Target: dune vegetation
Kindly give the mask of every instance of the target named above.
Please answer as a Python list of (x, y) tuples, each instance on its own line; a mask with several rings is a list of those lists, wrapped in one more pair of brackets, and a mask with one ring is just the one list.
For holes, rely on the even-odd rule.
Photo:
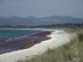
[(63, 29), (67, 32), (74, 33), (76, 36), (75, 35), (69, 44), (64, 44), (64, 45), (59, 47), (55, 49), (48, 49), (48, 51), (47, 51), (41, 55), (38, 55), (28, 59), (28, 57), (24, 60), (20, 60), (16, 62), (83, 62), (83, 29), (79, 28), (74, 28), (72, 29)]

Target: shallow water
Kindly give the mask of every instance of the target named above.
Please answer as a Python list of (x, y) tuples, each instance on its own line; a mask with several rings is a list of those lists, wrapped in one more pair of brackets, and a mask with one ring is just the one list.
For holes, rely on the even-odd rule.
[(29, 34), (40, 32), (40, 30), (0, 30), (0, 41), (3, 40), (5, 40), (9, 38), (17, 37), (25, 35), (31, 35)]

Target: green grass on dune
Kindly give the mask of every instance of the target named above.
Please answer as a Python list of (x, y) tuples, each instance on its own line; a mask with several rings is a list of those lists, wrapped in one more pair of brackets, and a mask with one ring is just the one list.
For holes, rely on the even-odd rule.
[(64, 29), (68, 32), (75, 33), (77, 36), (73, 38), (69, 44), (66, 44), (55, 49), (48, 49), (48, 51), (47, 51), (41, 55), (35, 56), (31, 58), (28, 59), (27, 57), (25, 60), (16, 61), (19, 62), (83, 62), (83, 29)]

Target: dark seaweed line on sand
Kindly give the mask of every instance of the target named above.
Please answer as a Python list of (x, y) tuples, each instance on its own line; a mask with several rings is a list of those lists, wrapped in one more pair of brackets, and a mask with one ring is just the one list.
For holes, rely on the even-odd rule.
[(14, 51), (19, 50), (20, 50), (32, 47), (34, 45), (41, 42), (42, 41), (51, 39), (51, 37), (48, 37), (46, 36), (51, 34), (51, 31), (42, 31), (44, 32), (39, 32), (35, 34), (31, 34), (31, 35), (18, 39), (10, 41), (12, 42), (7, 42), (3, 44), (0, 45), (0, 54), (2, 54)]

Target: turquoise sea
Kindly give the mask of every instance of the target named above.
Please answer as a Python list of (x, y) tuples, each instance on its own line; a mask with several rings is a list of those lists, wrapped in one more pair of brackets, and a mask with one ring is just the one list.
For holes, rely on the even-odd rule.
[(10, 38), (22, 36), (27, 35), (29, 35), (33, 33), (42, 32), (39, 30), (0, 30), (0, 41), (3, 40)]

